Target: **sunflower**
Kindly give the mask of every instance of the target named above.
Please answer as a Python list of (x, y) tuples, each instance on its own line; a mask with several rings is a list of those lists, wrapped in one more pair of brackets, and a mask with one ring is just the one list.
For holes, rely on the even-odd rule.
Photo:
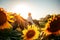
[(58, 34), (59, 33), (60, 35), (60, 16), (55, 15), (51, 15), (53, 16), (47, 20), (49, 21), (46, 23), (45, 30), (46, 28), (45, 32), (47, 35), (52, 34)]
[(34, 25), (29, 25), (27, 29), (25, 29), (22, 31), (24, 35), (23, 36), (25, 40), (33, 40), (38, 38), (40, 32), (38, 31), (38, 27), (37, 27)]
[(6, 12), (4, 11), (0, 8), (0, 29), (10, 29), (12, 27), (8, 21), (8, 18)]

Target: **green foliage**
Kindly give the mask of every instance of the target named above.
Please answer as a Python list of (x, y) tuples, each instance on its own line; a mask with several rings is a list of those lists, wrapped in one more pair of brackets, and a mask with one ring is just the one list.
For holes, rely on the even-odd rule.
[(40, 27), (44, 28), (46, 23), (47, 23), (49, 18), (51, 18), (51, 15), (47, 15), (45, 18), (41, 18), (39, 21)]
[(39, 25), (37, 26), (41, 26), (39, 24), (39, 20), (35, 20), (37, 19), (33, 20), (34, 24)]
[(9, 29), (3, 29), (5, 30), (0, 30), (0, 40), (22, 40), (22, 36), (21, 38), (22, 33), (15, 30)]
[(41, 24), (40, 22), (40, 27), (43, 28), (45, 27), (45, 23), (43, 21)]

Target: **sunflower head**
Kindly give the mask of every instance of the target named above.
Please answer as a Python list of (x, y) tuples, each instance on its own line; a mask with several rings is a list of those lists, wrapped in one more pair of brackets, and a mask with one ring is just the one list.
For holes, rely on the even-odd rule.
[(10, 28), (11, 25), (8, 23), (7, 15), (3, 8), (0, 8), (0, 29)]
[(4, 11), (3, 12), (1, 8), (0, 10), (0, 27), (2, 25), (7, 21), (7, 17)]
[(48, 32), (56, 34), (55, 33), (59, 31), (60, 31), (60, 16), (54, 15), (50, 18), (49, 19), (46, 25), (46, 28)]
[(26, 38), (31, 38), (35, 35), (35, 31), (33, 30), (29, 30), (26, 35), (28, 37)]
[(28, 28), (23, 30), (23, 34), (25, 34), (23, 36), (25, 40), (30, 40), (37, 39), (39, 35), (40, 32), (39, 32), (37, 27), (35, 25), (31, 25), (31, 27), (29, 24)]

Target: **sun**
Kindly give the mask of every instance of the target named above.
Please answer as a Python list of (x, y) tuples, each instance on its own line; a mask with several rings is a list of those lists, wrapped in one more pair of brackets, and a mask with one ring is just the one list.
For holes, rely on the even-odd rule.
[(27, 16), (28, 12), (30, 12), (30, 6), (26, 4), (18, 4), (20, 5), (16, 5), (12, 8), (12, 12), (14, 12), (18, 14), (22, 14), (20, 15), (23, 16), (25, 19)]

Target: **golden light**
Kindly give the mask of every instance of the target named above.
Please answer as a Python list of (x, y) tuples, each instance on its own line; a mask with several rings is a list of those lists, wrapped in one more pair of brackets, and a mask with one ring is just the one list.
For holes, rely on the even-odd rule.
[(20, 14), (18, 13), (22, 14), (20, 15), (23, 16), (24, 18), (28, 18), (27, 17), (28, 12), (30, 12), (30, 6), (26, 4), (18, 4), (20, 5), (15, 5), (12, 10), (12, 12)]

